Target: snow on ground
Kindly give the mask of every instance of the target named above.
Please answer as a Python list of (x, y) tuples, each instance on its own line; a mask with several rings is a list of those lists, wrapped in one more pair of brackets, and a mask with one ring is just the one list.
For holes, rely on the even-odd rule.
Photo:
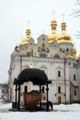
[(0, 120), (80, 120), (80, 104), (62, 105), (64, 104), (58, 105), (54, 105), (53, 108), (54, 106), (54, 111), (48, 112), (12, 112), (7, 110), (11, 108), (11, 104), (0, 104)]
[(67, 111), (70, 112), (68, 111), (72, 112), (71, 111), (75, 112), (73, 111), (78, 112), (80, 112), (80, 104), (72, 104), (66, 105), (62, 104), (60, 105), (55, 105), (53, 106), (54, 110), (63, 111)]
[(5, 109), (3, 108), (10, 109), (11, 109), (12, 105), (11, 103), (7, 103), (3, 104), (5, 103), (0, 103), (0, 109)]

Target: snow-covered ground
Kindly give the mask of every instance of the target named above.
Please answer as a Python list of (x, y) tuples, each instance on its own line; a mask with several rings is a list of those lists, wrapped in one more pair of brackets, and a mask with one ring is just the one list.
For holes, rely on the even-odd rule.
[(54, 111), (48, 112), (12, 112), (7, 110), (11, 108), (11, 104), (0, 104), (0, 120), (80, 120), (80, 104), (62, 105), (64, 104), (58, 105), (54, 105), (53, 108), (54, 106)]

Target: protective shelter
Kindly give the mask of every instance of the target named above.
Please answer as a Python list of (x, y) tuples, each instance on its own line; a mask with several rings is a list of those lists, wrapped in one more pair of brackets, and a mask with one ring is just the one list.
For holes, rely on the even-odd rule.
[[(45, 104), (46, 108), (45, 110), (47, 111), (49, 110), (49, 106), (48, 102), (49, 104), (48, 97), (48, 90), (49, 92), (48, 84), (51, 84), (51, 81), (49, 81), (44, 71), (39, 69), (37, 69), (31, 68), (33, 69), (28, 68), (26, 69), (25, 69), (18, 75), (17, 79), (14, 80), (15, 92), (15, 102), (13, 102), (12, 107), (13, 110), (18, 110), (18, 111), (22, 110), (21, 103), (21, 97), (20, 99), (21, 93), (21, 85), (22, 85), (27, 82), (29, 82), (29, 81), (33, 83), (33, 85), (37, 85), (39, 88), (39, 90), (35, 93), (34, 92), (30, 93), (26, 93), (24, 94), (26, 97), (25, 96), (25, 100), (26, 98), (27, 97), (27, 102), (28, 101), (30, 102), (24, 103), (24, 110), (28, 110), (29, 112), (29, 110), (33, 111), (42, 110), (42, 104), (40, 98), (39, 100), (41, 93), (42, 95), (42, 87), (40, 87), (44, 85), (46, 89), (46, 100)], [(34, 94), (36, 94), (36, 99), (34, 100), (35, 102), (33, 102), (33, 100), (34, 98), (29, 96), (29, 95), (33, 95)], [(29, 99), (30, 97), (32, 100), (31, 102)], [(36, 104), (35, 106), (34, 104), (36, 101)], [(36, 100), (37, 98), (37, 103)]]

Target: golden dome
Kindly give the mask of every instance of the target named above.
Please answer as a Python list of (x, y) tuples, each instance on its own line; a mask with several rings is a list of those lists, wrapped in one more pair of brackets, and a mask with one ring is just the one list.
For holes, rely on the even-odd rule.
[[(62, 31), (63, 30), (66, 30), (66, 23), (63, 21), (61, 24)], [(65, 29), (63, 29), (63, 28), (64, 28)]]
[(67, 56), (72, 59), (76, 59), (77, 61), (78, 58), (76, 54), (76, 48), (73, 48), (73, 55), (71, 56), (72, 55)]
[(58, 43), (72, 43), (72, 40), (70, 36), (66, 33), (66, 24), (67, 23), (63, 22), (61, 24), (61, 33), (58, 37)]
[(75, 49), (74, 47), (73, 52), (76, 53), (76, 48)]
[(72, 39), (71, 38), (68, 34), (64, 32), (63, 34), (62, 32), (62, 34), (58, 36), (58, 43), (72, 43)]
[(28, 44), (29, 43), (29, 39), (26, 38), (28, 37), (24, 38), (21, 40), (20, 46), (21, 45)]
[(76, 59), (77, 61), (78, 57), (75, 55), (73, 56), (69, 55), (68, 57), (72, 59)]
[(27, 30), (26, 28), (26, 36), (30, 36), (31, 32), (32, 31), (28, 28)]
[(57, 23), (54, 19), (52, 22), (51, 20), (51, 33), (52, 34), (48, 35), (48, 39), (49, 43), (53, 42), (53, 40), (57, 40), (57, 35), (56, 31)]
[(26, 37), (22, 39), (20, 45), (28, 44), (30, 39), (31, 31), (29, 28), (27, 29), (26, 30)]
[(55, 25), (56, 26), (57, 26), (57, 22), (54, 20), (52, 21), (51, 22), (51, 26)]
[(74, 56), (76, 56), (76, 48), (74, 48), (73, 51)]
[(52, 34), (48, 35), (48, 39), (49, 43), (53, 42), (53, 40), (57, 40), (57, 34), (55, 33), (50, 33)]

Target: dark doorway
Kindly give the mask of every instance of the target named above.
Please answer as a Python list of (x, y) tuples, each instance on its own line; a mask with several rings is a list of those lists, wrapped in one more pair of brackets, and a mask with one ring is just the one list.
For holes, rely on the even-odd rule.
[(26, 85), (25, 87), (25, 91), (24, 89), (25, 93), (29, 92), (27, 91), (28, 87)]
[(58, 104), (61, 104), (61, 96), (59, 96), (58, 99)]

